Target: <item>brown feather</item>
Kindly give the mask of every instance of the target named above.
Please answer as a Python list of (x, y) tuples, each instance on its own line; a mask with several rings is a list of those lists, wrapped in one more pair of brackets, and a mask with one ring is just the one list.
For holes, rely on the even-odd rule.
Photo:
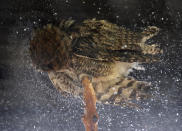
[(81, 78), (86, 75), (91, 78), (98, 102), (118, 105), (122, 105), (124, 103), (130, 103), (129, 101), (147, 97), (143, 89), (148, 85), (146, 82), (138, 81), (132, 78), (127, 77), (133, 68), (138, 69), (144, 69), (142, 68), (137, 68), (137, 65), (143, 63), (149, 63), (160, 60), (155, 55), (163, 52), (156, 44), (150, 45), (145, 44), (146, 41), (156, 35), (160, 30), (156, 27), (148, 27), (142, 32), (134, 32), (122, 27), (104, 20), (89, 19), (77, 24), (74, 20), (63, 20), (59, 26), (48, 25), (41, 29), (36, 30), (34, 35), (30, 43), (30, 52), (33, 63), (44, 71), (48, 71), (49, 76), (52, 82), (58, 90), (63, 93), (69, 93), (75, 96), (83, 96), (83, 89), (81, 86)]

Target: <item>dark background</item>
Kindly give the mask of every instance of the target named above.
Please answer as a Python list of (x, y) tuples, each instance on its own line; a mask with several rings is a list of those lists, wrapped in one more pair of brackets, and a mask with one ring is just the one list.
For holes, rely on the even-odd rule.
[(147, 43), (158, 43), (164, 51), (164, 55), (158, 56), (163, 60), (159, 63), (149, 64), (144, 65), (147, 70), (142, 72), (136, 71), (131, 74), (140, 80), (152, 82), (151, 92), (154, 97), (150, 99), (138, 103), (143, 107), (141, 110), (97, 104), (97, 108), (100, 116), (99, 123), (99, 131), (182, 131), (182, 0), (92, 0), (6, 0), (1, 0), (0, 3), (0, 131), (83, 131), (84, 127), (80, 119), (83, 113), (83, 102), (79, 99), (63, 97), (52, 85), (46, 73), (38, 72), (32, 67), (28, 51), (29, 40), (31, 36), (31, 32), (33, 28), (39, 27), (47, 23), (58, 21), (61, 19), (73, 18), (79, 21), (88, 18), (105, 19), (119, 25), (122, 25), (133, 30), (142, 29), (147, 26), (153, 25), (162, 29), (158, 36)]

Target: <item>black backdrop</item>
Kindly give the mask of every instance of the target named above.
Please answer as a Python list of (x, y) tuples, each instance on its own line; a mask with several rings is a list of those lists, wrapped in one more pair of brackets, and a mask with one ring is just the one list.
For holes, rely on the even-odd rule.
[(131, 74), (141, 80), (152, 82), (153, 86), (151, 92), (155, 98), (138, 103), (144, 108), (141, 110), (104, 105), (97, 105), (100, 118), (99, 123), (99, 131), (119, 131), (123, 130), (130, 131), (182, 131), (182, 53), (182, 4), (181, 0), (94, 0), (31, 0), (27, 1), (23, 0), (1, 0), (0, 3), (0, 130), (5, 131), (83, 131), (84, 127), (80, 119), (83, 113), (83, 105), (82, 101), (78, 99), (62, 97), (60, 93), (53, 87), (46, 73), (38, 72), (32, 67), (28, 52), (28, 44), (31, 34), (32, 29), (43, 25), (47, 23), (59, 21), (64, 18), (72, 18), (78, 20), (82, 20), (88, 18), (106, 19), (119, 25), (122, 25), (133, 30), (142, 28), (151, 25), (161, 28), (161, 33), (147, 43), (158, 43), (164, 51), (164, 55), (160, 56), (163, 62), (148, 65), (144, 65), (147, 70), (142, 72), (136, 71)]

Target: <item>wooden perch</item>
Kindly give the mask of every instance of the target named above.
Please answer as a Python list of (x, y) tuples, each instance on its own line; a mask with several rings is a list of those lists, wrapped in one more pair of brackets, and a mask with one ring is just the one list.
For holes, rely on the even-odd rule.
[(82, 122), (84, 123), (85, 129), (87, 131), (97, 131), (98, 125), (98, 114), (96, 110), (96, 98), (94, 90), (92, 84), (89, 79), (88, 77), (84, 77), (82, 80), (82, 86), (84, 87), (84, 91), (83, 96), (85, 104), (84, 116), (82, 118)]

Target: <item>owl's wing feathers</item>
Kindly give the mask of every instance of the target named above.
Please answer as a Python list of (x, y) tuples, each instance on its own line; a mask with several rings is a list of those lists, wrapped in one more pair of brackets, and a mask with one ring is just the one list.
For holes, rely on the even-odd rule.
[(123, 28), (125, 27), (120, 27), (115, 24), (109, 22), (105, 20), (97, 20), (94, 19), (90, 20), (85, 20), (80, 28), (81, 35), (84, 36), (92, 36), (98, 47), (114, 50), (123, 50), (121, 49), (136, 50), (141, 51), (141, 48), (137, 45), (135, 44), (137, 43), (142, 39), (142, 35), (139, 33), (130, 31), (130, 30)]
[[(72, 40), (72, 48), (73, 58), (72, 65), (76, 71), (80, 74), (84, 72), (85, 73), (94, 76), (97, 80), (97, 76), (105, 76), (109, 75), (110, 71), (110, 64), (112, 61), (131, 62), (151, 62), (157, 60), (152, 56), (144, 55), (140, 46), (135, 44), (142, 39), (139, 33), (135, 33), (118, 26), (110, 23), (103, 20), (98, 21), (94, 20), (86, 20), (79, 26), (75, 27), (75, 28), (79, 29), (80, 36)], [(107, 81), (103, 82), (95, 82), (94, 85), (97, 98), (98, 102), (119, 105), (123, 105), (123, 103), (129, 104), (128, 101), (136, 99), (142, 96), (143, 92), (141, 91), (145, 85), (143, 82), (141, 82), (123, 77), (120, 78), (122, 79), (113, 83), (117, 77), (113, 76), (113, 79), (110, 79), (111, 83)], [(78, 78), (68, 71), (63, 72), (65, 73), (59, 72), (55, 72), (49, 73), (49, 76), (54, 85), (62, 92), (72, 93), (75, 96), (82, 96), (83, 88), (80, 88), (81, 86)], [(74, 26), (72, 22), (68, 22), (66, 26), (60, 26), (66, 28), (70, 27), (74, 30)], [(89, 58), (87, 59), (83, 57)]]
[(88, 57), (99, 60), (104, 60), (108, 61), (115, 60), (113, 61), (132, 62), (150, 62), (159, 60), (155, 57), (150, 55), (143, 55), (141, 47), (136, 43), (142, 40), (142, 36), (140, 33), (136, 33), (128, 30), (124, 28), (108, 22), (104, 20), (85, 20), (81, 26), (79, 28), (81, 37), (77, 38), (73, 40), (73, 52), (76, 54)]
[(90, 58), (98, 60), (110, 61), (114, 61), (131, 62), (150, 62), (159, 60), (155, 57), (150, 55), (145, 55), (140, 51), (133, 50), (127, 49), (114, 50), (106, 48), (98, 47), (98, 44), (90, 37), (82, 37), (75, 40), (74, 41), (76, 44), (75, 43), (73, 48), (72, 48), (74, 53), (81, 56), (85, 56)]

